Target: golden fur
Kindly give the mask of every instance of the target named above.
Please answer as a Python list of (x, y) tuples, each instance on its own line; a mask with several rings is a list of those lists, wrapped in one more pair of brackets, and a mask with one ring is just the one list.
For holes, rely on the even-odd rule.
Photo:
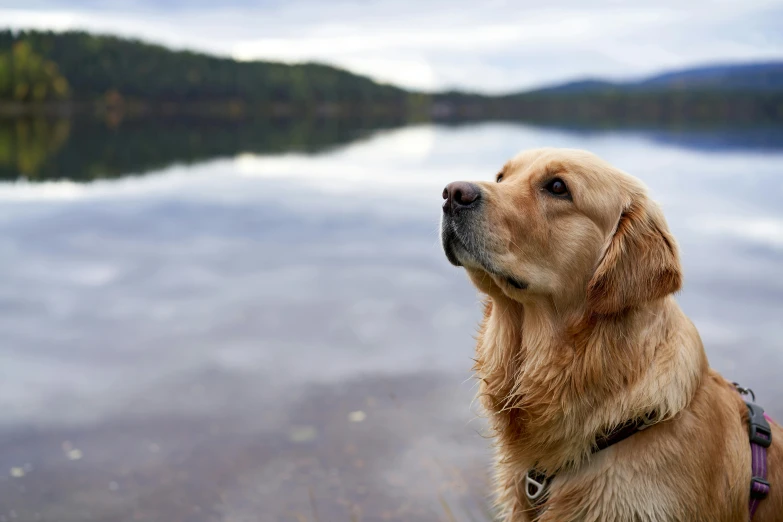
[[(488, 297), (478, 338), (475, 370), (480, 383), (480, 398), (495, 437), (497, 498), (502, 520), (510, 522), (532, 521), (538, 512), (540, 521), (747, 521), (751, 472), (746, 407), (732, 386), (709, 367), (699, 334), (671, 296), (682, 284), (677, 247), (660, 210), (639, 181), (589, 153), (575, 150), (539, 149), (520, 154), (505, 165), (497, 182), (476, 182), (481, 194), (480, 204), (456, 217), (443, 216), (444, 247), (450, 249), (476, 286)], [(767, 454), (771, 495), (761, 503), (753, 522), (783, 521), (783, 429), (773, 424), (773, 443)], [(655, 409), (662, 419), (658, 424), (598, 453), (590, 454), (596, 437), (617, 425)], [(542, 509), (534, 511), (524, 495), (524, 476), (531, 466), (555, 476)], [(544, 188), (552, 178), (561, 178), (569, 188), (570, 198), (555, 197)]]

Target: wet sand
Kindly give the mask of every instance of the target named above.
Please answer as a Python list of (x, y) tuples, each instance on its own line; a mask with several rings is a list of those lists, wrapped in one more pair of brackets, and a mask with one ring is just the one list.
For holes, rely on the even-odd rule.
[[(415, 377), (364, 379), (296, 391), (296, 399), (242, 406), (235, 404), (205, 416), (170, 415), (128, 419), (119, 412), (116, 418), (83, 428), (31, 429), (5, 433), (2, 440), (3, 454), (13, 454), (25, 476), (0, 479), (0, 491), (8, 520), (108, 521), (133, 520), (233, 521), (278, 520), (447, 520), (449, 510), (457, 520), (487, 519), (485, 496), (487, 489), (486, 442), (479, 434), (481, 422), (473, 420), (467, 409), (456, 406), (470, 402), (470, 391), (444, 376), (423, 374)], [(202, 393), (241, 396), (257, 384), (252, 377), (239, 380), (230, 375), (204, 376)], [(171, 393), (194, 394), (185, 388)]]

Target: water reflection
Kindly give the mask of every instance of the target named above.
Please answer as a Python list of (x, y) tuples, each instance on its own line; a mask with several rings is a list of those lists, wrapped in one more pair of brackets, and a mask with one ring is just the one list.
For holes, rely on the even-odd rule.
[(22, 176), (32, 180), (69, 179), (84, 181), (142, 173), (177, 163), (187, 164), (220, 157), (230, 157), (240, 153), (315, 152), (362, 138), (369, 132), (402, 124), (399, 120), (388, 119), (384, 120), (324, 119), (300, 120), (285, 119), (249, 121), (188, 119), (105, 121), (91, 119), (39, 119), (0, 120), (0, 179), (12, 180)]
[(777, 276), (783, 256), (783, 184), (779, 179), (783, 158), (780, 149), (694, 147), (665, 141), (648, 132), (576, 132), (502, 124), (451, 127), (421, 126), (377, 132), (360, 141), (319, 153), (245, 154), (188, 165), (176, 164), (143, 176), (76, 184), (65, 180), (0, 184), (0, 436), (0, 517), (61, 522), (92, 520), (385, 520), (486, 520), (488, 444), (479, 434), (483, 425), (470, 410), (472, 337), (479, 314), (478, 300), (463, 274), (449, 266), (439, 249), (436, 231), (442, 185), (456, 179), (487, 179), (518, 149), (544, 145), (588, 148), (646, 181), (662, 204), (682, 249), (687, 284), (679, 300), (700, 329), (713, 365), (730, 377), (752, 386), (775, 417), (783, 417), (776, 371), (782, 363), (780, 314), (783, 310), (783, 285)]

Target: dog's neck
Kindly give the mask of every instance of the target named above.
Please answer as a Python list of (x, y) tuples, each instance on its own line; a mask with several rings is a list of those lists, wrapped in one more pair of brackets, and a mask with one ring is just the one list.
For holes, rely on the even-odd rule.
[[(673, 341), (674, 324), (683, 314), (671, 296), (615, 316), (592, 316), (580, 310), (561, 311), (544, 300), (526, 303), (495, 297), (487, 301), (484, 320), (479, 334), (475, 369), (480, 380), (480, 394), (502, 454), (518, 456), (520, 470), (532, 467), (550, 473), (582, 465), (588, 458), (596, 437), (612, 427), (655, 410), (659, 418), (670, 418), (689, 403), (707, 369), (706, 357), (694, 328), (692, 335)], [(661, 344), (673, 342), (683, 345), (676, 356), (663, 358), (657, 349)]]

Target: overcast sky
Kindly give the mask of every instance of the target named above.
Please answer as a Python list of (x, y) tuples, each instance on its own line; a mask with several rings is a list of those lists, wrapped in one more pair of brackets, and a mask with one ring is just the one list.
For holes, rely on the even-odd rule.
[(589, 2), (581, 1), (382, 0), (348, 2), (340, 0), (274, 0), (270, 1), (230, 0), (219, 2), (203, 0), (0, 0), (0, 24), (20, 28), (81, 29), (136, 37), (178, 48), (189, 48), (242, 59), (266, 59), (292, 62), (314, 60), (337, 65), (382, 81), (428, 90), (453, 87), (488, 92), (501, 92), (586, 77), (633, 78), (665, 70), (700, 64), (783, 59), (783, 4), (778, 0), (661, 0), (649, 3), (602, 0)]

